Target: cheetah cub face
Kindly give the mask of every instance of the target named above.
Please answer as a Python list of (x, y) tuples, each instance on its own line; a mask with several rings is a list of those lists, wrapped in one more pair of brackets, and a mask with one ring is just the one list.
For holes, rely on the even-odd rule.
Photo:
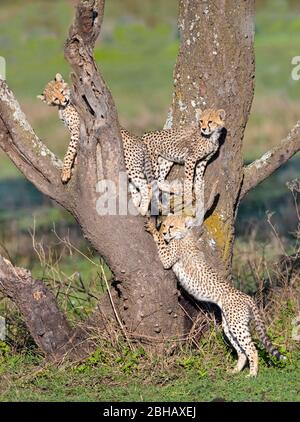
[(171, 241), (172, 239), (176, 239), (178, 240), (184, 238), (188, 231), (188, 228), (186, 224), (186, 219), (184, 216), (171, 214), (166, 217), (166, 218), (162, 223), (159, 230), (162, 235), (167, 243)]
[(37, 97), (50, 106), (58, 106), (65, 107), (69, 103), (70, 97), (70, 91), (68, 87), (67, 83), (65, 83), (61, 75), (57, 73), (54, 80), (49, 82), (46, 86), (42, 94)]
[(224, 122), (226, 114), (223, 109), (215, 110), (217, 109), (207, 109), (203, 111), (199, 110), (197, 114), (197, 118), (199, 122), (199, 126), (202, 136), (209, 137), (213, 134), (219, 134), (225, 126), (225, 122)]

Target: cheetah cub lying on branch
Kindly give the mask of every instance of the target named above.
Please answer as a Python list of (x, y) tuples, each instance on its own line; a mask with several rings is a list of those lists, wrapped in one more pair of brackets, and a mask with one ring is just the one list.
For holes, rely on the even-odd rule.
[(207, 265), (202, 254), (197, 245), (197, 240), (192, 231), (186, 228), (186, 221), (183, 216), (169, 215), (162, 224), (159, 233), (154, 223), (148, 221), (145, 226), (147, 231), (151, 233), (157, 246), (160, 258), (165, 269), (172, 268), (182, 286), (194, 297), (198, 300), (217, 304), (221, 310), (222, 316), (222, 327), (228, 339), (238, 354), (238, 362), (232, 372), (240, 372), (249, 360), (250, 372), (248, 376), (256, 376), (258, 371), (258, 356), (256, 348), (252, 340), (249, 326), (250, 320), (254, 320), (257, 332), (263, 344), (270, 354), (282, 360), (286, 359), (272, 344), (267, 334), (263, 320), (255, 303), (251, 297), (235, 288), (221, 277), (215, 270)]

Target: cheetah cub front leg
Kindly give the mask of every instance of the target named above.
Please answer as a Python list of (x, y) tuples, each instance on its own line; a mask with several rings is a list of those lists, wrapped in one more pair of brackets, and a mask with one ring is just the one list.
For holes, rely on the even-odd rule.
[(71, 140), (68, 147), (67, 151), (65, 155), (63, 163), (63, 167), (61, 175), (61, 179), (63, 183), (67, 183), (71, 178), (72, 174), (72, 169), (76, 159), (77, 154), (78, 142), (78, 135), (80, 135), (76, 133), (76, 134), (71, 135)]

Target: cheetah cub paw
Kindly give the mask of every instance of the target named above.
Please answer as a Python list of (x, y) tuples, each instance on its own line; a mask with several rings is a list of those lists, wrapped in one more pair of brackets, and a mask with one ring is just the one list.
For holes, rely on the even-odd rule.
[(146, 231), (150, 233), (151, 234), (155, 233), (157, 230), (155, 225), (154, 222), (149, 219), (149, 220), (146, 221), (144, 225)]
[(63, 169), (61, 176), (62, 183), (66, 183), (71, 179), (71, 175), (72, 175), (71, 169)]

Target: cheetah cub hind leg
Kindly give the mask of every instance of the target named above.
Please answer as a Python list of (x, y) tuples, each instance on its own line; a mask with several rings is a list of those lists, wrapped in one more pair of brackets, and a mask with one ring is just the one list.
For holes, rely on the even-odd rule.
[(147, 183), (145, 179), (140, 179), (136, 180), (132, 180), (129, 184), (129, 191), (130, 191), (133, 204), (138, 211), (143, 217), (147, 214), (150, 202), (151, 202), (152, 190), (151, 186)]
[(236, 351), (238, 356), (238, 361), (236, 365), (233, 369), (228, 369), (227, 373), (231, 373), (233, 374), (241, 372), (244, 368), (247, 362), (247, 357), (237, 341), (234, 337), (230, 331), (227, 323), (226, 322), (225, 318), (223, 316), (222, 321), (222, 325), (224, 333), (229, 341)]
[(240, 372), (243, 368), (246, 362), (245, 355), (249, 363), (250, 371), (247, 377), (256, 377), (258, 370), (258, 354), (250, 333), (249, 325), (250, 319), (249, 311), (246, 306), (241, 306), (233, 312), (233, 308), (229, 306), (230, 307), (223, 307), (222, 312), (223, 328), (225, 333), (232, 345), (236, 350), (238, 354), (238, 361), (234, 372)]

